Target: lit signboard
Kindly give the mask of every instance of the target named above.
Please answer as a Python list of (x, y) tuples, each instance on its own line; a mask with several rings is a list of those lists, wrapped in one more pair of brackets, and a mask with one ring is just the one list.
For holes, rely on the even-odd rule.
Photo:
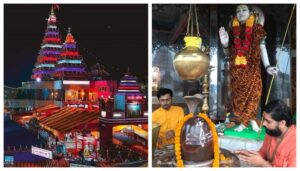
[(63, 84), (66, 85), (88, 85), (91, 83), (88, 81), (82, 81), (68, 80), (63, 80)]
[(68, 104), (65, 106), (70, 107), (83, 108), (88, 108), (88, 105), (86, 104)]
[(136, 96), (133, 95), (125, 97), (128, 99), (126, 100), (142, 100), (143, 98), (143, 96), (138, 95)]
[(127, 104), (127, 117), (140, 117), (141, 115), (141, 107), (143, 107), (139, 104), (134, 103), (130, 104)]
[(54, 89), (62, 89), (62, 81), (60, 80), (56, 80), (58, 81), (54, 81)]
[(113, 113), (113, 117), (122, 117), (122, 114), (120, 113)]
[(40, 148), (32, 146), (31, 149), (32, 154), (33, 154), (43, 157), (50, 159), (52, 159), (53, 155), (52, 157), (52, 151), (47, 150)]
[(123, 95), (115, 95), (114, 98), (114, 108), (115, 110), (119, 110), (124, 111), (125, 109), (125, 96)]
[(14, 156), (4, 156), (4, 166), (11, 165), (15, 164), (14, 163)]
[(105, 118), (106, 116), (106, 111), (101, 111), (101, 117)]

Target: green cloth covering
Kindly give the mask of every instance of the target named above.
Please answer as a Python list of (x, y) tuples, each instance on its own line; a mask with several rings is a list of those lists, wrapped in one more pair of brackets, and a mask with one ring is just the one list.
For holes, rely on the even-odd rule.
[(296, 114), (295, 115), (294, 113), (293, 118), (295, 124), (297, 119), (296, 117)]
[(261, 132), (260, 134), (252, 130), (252, 128), (250, 124), (247, 128), (240, 132), (233, 131), (235, 130), (234, 129), (239, 126), (233, 126), (235, 127), (225, 129), (224, 134), (226, 136), (232, 136), (242, 138), (251, 139), (260, 140), (264, 140), (266, 133), (265, 128), (263, 127)]

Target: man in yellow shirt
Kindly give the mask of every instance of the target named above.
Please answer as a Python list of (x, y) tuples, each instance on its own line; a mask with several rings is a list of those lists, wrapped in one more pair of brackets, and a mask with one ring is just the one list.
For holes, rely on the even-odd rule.
[(164, 88), (161, 88), (157, 93), (157, 97), (161, 106), (161, 107), (156, 110), (152, 113), (152, 122), (155, 122), (161, 125), (157, 145), (160, 148), (166, 145), (174, 143), (175, 129), (179, 121), (184, 117), (184, 113), (182, 108), (177, 106), (173, 106), (172, 104), (172, 100), (173, 94), (172, 90)]

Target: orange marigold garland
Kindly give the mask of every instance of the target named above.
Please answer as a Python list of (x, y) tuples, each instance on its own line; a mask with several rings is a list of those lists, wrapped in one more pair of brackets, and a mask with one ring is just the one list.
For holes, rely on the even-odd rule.
[[(181, 134), (181, 130), (185, 122), (194, 116), (193, 114), (188, 114), (190, 115), (186, 115), (178, 124), (175, 130), (175, 142), (174, 140), (175, 146), (175, 154), (177, 163), (177, 167), (184, 167), (184, 164), (182, 158), (181, 147), (180, 140)], [(213, 141), (214, 147), (214, 158), (213, 162), (212, 167), (219, 167), (219, 158), (220, 160), (219, 151), (219, 147), (217, 131), (216, 132), (215, 124), (208, 118), (206, 114), (202, 113), (201, 112), (198, 116), (206, 121), (212, 132)]]
[(246, 22), (245, 35), (245, 36), (244, 40), (241, 40), (240, 35), (240, 24), (237, 18), (238, 17), (235, 17), (232, 23), (234, 39), (234, 47), (236, 51), (236, 54), (234, 62), (236, 66), (242, 67), (246, 67), (247, 65), (247, 55), (249, 51), (252, 40), (252, 37), (253, 27), (255, 19), (254, 15), (250, 15)]
[(181, 129), (186, 121), (193, 117), (193, 114), (188, 114), (190, 115), (186, 115), (183, 119), (181, 119), (177, 125), (176, 129), (175, 130), (175, 137), (174, 141), (175, 147), (175, 152), (177, 164), (177, 167), (183, 167), (184, 165), (181, 155), (181, 146), (180, 141), (181, 133)]
[(214, 158), (213, 162), (212, 167), (219, 167), (219, 158), (220, 160), (219, 152), (219, 147), (217, 131), (216, 132), (215, 124), (208, 118), (206, 114), (202, 113), (201, 112), (198, 116), (205, 120), (208, 124), (208, 125), (212, 132), (213, 141), (214, 149)]

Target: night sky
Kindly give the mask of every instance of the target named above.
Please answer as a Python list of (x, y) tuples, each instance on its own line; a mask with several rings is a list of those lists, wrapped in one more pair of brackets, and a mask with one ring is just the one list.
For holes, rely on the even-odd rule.
[[(90, 66), (98, 62), (105, 65), (107, 71), (111, 74), (113, 78), (119, 80), (127, 71), (128, 66), (131, 74), (138, 77), (138, 81), (147, 83), (148, 69), (148, 9), (147, 4), (115, 4), (111, 5), (107, 4), (60, 4), (58, 12), (56, 9), (56, 16), (59, 23), (58, 26), (64, 42), (68, 26), (71, 26), (72, 33), (83, 57), (83, 62), (87, 64), (86, 70), (90, 70)], [(51, 4), (4, 4), (4, 84), (8, 86), (17, 87), (21, 86), (21, 81), (29, 81), (38, 55), (47, 24), (46, 20), (49, 16)]]

